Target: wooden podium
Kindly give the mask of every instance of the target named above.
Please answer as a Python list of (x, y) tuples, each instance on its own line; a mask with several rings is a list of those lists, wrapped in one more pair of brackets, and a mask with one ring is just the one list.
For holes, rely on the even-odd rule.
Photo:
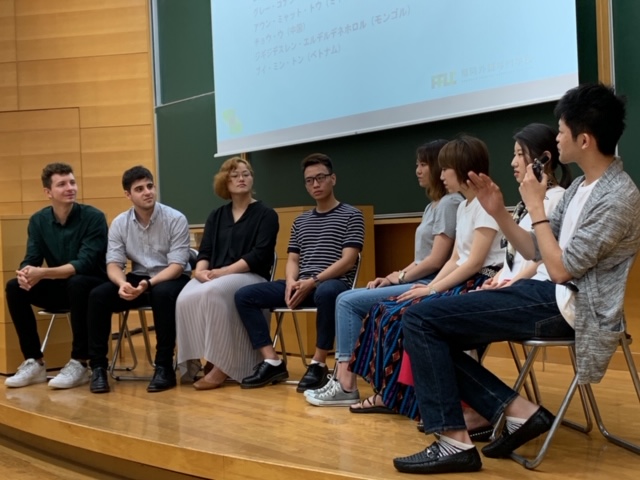
[[(5, 215), (0, 217), (0, 270), (2, 274), (1, 278), (0, 301), (2, 305), (0, 311), (0, 374), (7, 375), (13, 374), (24, 359), (21, 352), (16, 332), (8, 310), (5, 295), (6, 282), (15, 277), (15, 272), (25, 255), (27, 240), (28, 215)], [(71, 348), (71, 333), (67, 323), (62, 320), (56, 322), (50, 334), (46, 350), (46, 363), (48, 369), (63, 367), (69, 359)], [(44, 337), (51, 317), (36, 315), (41, 342)], [(34, 307), (34, 312), (40, 310)]]

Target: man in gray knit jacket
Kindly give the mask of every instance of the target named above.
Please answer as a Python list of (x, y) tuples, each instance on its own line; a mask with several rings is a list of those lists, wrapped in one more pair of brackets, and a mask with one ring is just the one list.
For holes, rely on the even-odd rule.
[(404, 345), (411, 359), (417, 397), (426, 433), (440, 433), (439, 440), (420, 453), (394, 460), (395, 467), (402, 472), (431, 473), (474, 471), (481, 469), (480, 457), (468, 434), (461, 405), (461, 399), (492, 423), (504, 412), (506, 416), (506, 432), (482, 449), (483, 455), (493, 458), (508, 457), (512, 451), (548, 430), (553, 422), (553, 415), (544, 408), (526, 400), (463, 351), (496, 341), (522, 340), (533, 337), (553, 338), (575, 336), (579, 383), (599, 382), (624, 330), (623, 303), (626, 279), (640, 244), (640, 191), (623, 169), (622, 161), (615, 157), (615, 148), (624, 129), (625, 103), (612, 89), (601, 84), (587, 84), (569, 90), (557, 104), (555, 113), (559, 123), (558, 145), (561, 163), (575, 163), (584, 174), (572, 183), (550, 218), (546, 218), (543, 203), (547, 179), (537, 180), (530, 165), (519, 190), (532, 220), (532, 232), (525, 231), (516, 224), (505, 207), (499, 187), (488, 176), (470, 173), (470, 182), (485, 210), (495, 218), (506, 237), (526, 259), (543, 260), (552, 281), (521, 280), (503, 289), (483, 291), (457, 297), (445, 297), (411, 306), (404, 314)]

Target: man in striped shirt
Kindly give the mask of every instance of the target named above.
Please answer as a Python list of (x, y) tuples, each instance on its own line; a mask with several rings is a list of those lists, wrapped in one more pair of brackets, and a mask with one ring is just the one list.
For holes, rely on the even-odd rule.
[(338, 295), (352, 286), (354, 278), (356, 263), (364, 241), (364, 219), (361, 211), (336, 199), (333, 191), (336, 181), (331, 160), (327, 155), (317, 153), (304, 158), (302, 167), (306, 189), (316, 202), (315, 208), (302, 214), (294, 221), (291, 231), (285, 275), (286, 279), (244, 287), (237, 291), (235, 297), (237, 309), (246, 328), (254, 349), (259, 349), (265, 360), (257, 366), (254, 374), (242, 380), (241, 388), (257, 388), (289, 378), (286, 366), (278, 356), (273, 347), (268, 325), (263, 314), (263, 309), (310, 307), (317, 307), (317, 338), (316, 349), (310, 365), (297, 387), (298, 392), (322, 387), (327, 381), (326, 356), (333, 347), (335, 332), (335, 302)]

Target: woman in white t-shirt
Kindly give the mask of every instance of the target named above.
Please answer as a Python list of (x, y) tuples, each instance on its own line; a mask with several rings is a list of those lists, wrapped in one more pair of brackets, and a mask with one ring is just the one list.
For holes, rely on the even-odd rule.
[(448, 192), (460, 192), (465, 198), (458, 207), (454, 248), (450, 258), (432, 281), (427, 284), (415, 284), (406, 292), (374, 305), (365, 321), (350, 366), (352, 371), (369, 381), (376, 394), (351, 407), (352, 413), (398, 412), (414, 418), (417, 416), (417, 405), (412, 387), (398, 383), (399, 366), (403, 351), (402, 344), (402, 312), (414, 303), (445, 295), (459, 295), (476, 288), (500, 269), (504, 255), (500, 245), (501, 236), (496, 221), (485, 212), (466, 183), (469, 171), (489, 172), (489, 157), (486, 145), (476, 137), (462, 136), (449, 142), (441, 149), (438, 159), (442, 172), (441, 177)]
[[(545, 124), (534, 123), (528, 125), (514, 135), (514, 156), (511, 163), (516, 181), (520, 184), (524, 179), (527, 166), (537, 159), (547, 155), (549, 159), (544, 166), (544, 172), (548, 176), (547, 189), (544, 201), (545, 211), (549, 217), (572, 180), (571, 174), (567, 166), (560, 163), (556, 140), (557, 131)], [(539, 280), (550, 280), (543, 262), (526, 261), (503, 237), (502, 245), (505, 249), (505, 258), (504, 265), (499, 274), (485, 282), (481, 289), (499, 288), (510, 285), (519, 279), (528, 278)], [(513, 216), (515, 221), (524, 229), (531, 230), (531, 219), (522, 201), (515, 206)]]

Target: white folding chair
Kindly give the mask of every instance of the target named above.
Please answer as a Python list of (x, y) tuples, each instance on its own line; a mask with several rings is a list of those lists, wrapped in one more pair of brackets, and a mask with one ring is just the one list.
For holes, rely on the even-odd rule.
[[(38, 315), (43, 316), (49, 316), (50, 318), (47, 330), (43, 341), (41, 345), (41, 351), (44, 356), (45, 350), (52, 330), (56, 320), (66, 317), (68, 326), (70, 331), (72, 331), (70, 317), (70, 309), (42, 309), (37, 312)], [(49, 374), (46, 378), (51, 379), (55, 377)]]
[(64, 317), (66, 317), (69, 328), (71, 331), (70, 310), (68, 309), (42, 309), (37, 312), (38, 315), (45, 316), (49, 316), (50, 320), (48, 326), (44, 339), (41, 345), (41, 351), (44, 355), (47, 344), (54, 324), (57, 319)]

